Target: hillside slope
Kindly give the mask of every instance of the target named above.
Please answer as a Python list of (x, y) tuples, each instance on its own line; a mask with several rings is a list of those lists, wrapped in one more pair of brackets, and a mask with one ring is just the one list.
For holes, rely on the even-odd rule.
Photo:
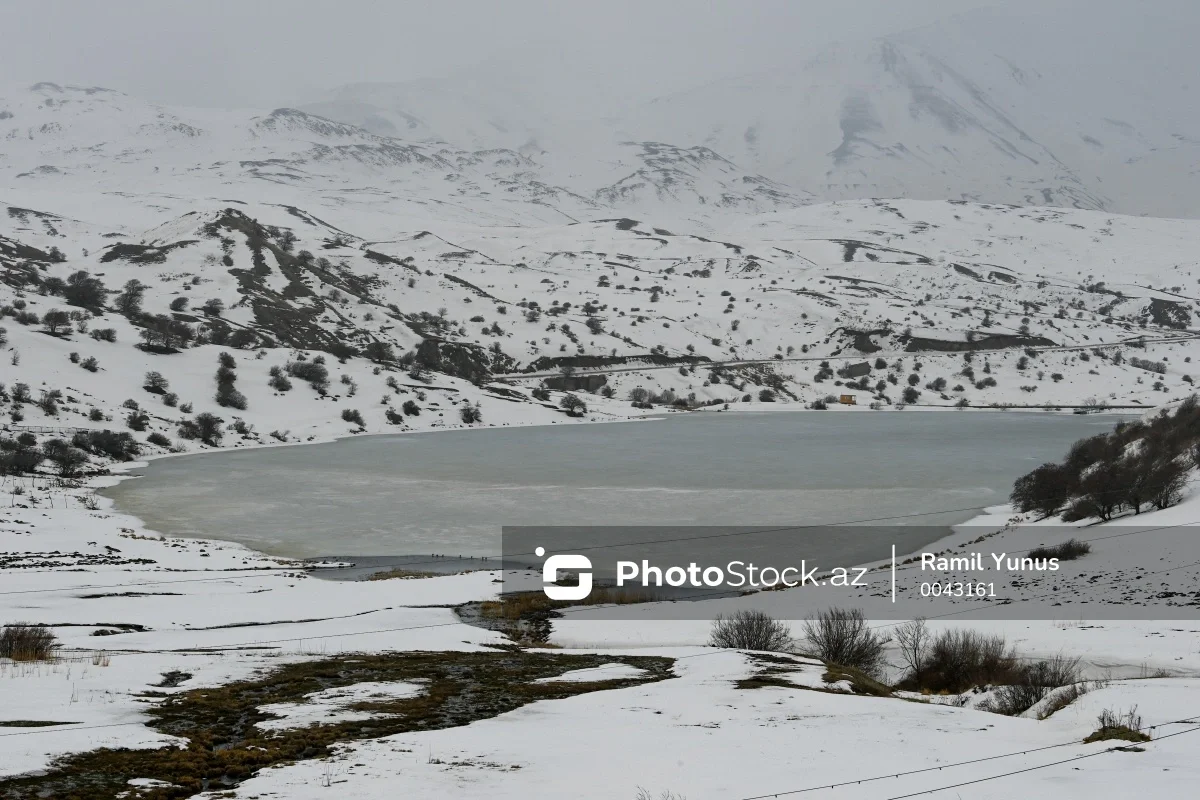
[[(122, 230), (10, 204), (0, 214), (0, 323), (5, 329), (5, 415), (12, 424), (113, 428), (148, 413), (141, 434), (162, 433), (178, 448), (180, 421), (205, 411), (258, 426), (253, 441), (276, 429), (289, 441), (362, 430), (406, 430), (472, 423), (461, 407), (479, 404), (486, 424), (625, 418), (655, 407), (692, 408), (729, 403), (800, 403), (851, 393), (860, 405), (1155, 405), (1190, 393), (1200, 265), (1193, 256), (1198, 224), (1056, 210), (913, 201), (834, 203), (735, 222), (717, 234), (626, 218), (522, 228), (446, 224), (419, 230), (394, 228), (387, 238), (359, 237), (346, 211), (260, 204), (208, 207), (143, 228)], [(218, 361), (219, 352), (232, 353), (245, 409), (219, 401)], [(569, 417), (556, 407), (566, 390), (586, 391), (587, 417)], [(150, 371), (164, 375), (177, 405), (142, 387)], [(309, 385), (303, 362), (324, 353), (328, 376)], [(41, 394), (58, 391), (58, 402), (37, 406)], [(367, 216), (365, 226), (378, 236), (383, 221)], [(27, 400), (14, 398), (17, 383), (27, 385)], [(409, 399), (421, 413), (397, 411)]]

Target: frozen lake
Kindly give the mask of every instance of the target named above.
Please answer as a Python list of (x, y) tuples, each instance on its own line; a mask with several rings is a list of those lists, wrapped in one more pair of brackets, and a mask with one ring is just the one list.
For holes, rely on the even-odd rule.
[[(285, 556), (438, 554), (497, 555), (501, 525), (794, 525), (867, 519), (1005, 502), (1014, 478), (1043, 462), (1061, 458), (1076, 439), (1111, 429), (1118, 416), (1007, 412), (714, 413), (670, 415), (664, 420), (611, 424), (489, 429), (356, 438), (325, 444), (209, 454), (159, 460), (106, 493), (124, 510), (166, 534), (236, 541), (266, 552)], [(895, 521), (914, 526), (912, 536), (929, 540), (928, 526), (952, 524), (974, 516), (968, 511)]]

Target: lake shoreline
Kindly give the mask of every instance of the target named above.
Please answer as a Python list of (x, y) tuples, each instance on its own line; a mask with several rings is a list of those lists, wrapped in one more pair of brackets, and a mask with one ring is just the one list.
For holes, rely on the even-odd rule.
[[(897, 503), (904, 505), (903, 495), (907, 492), (911, 494), (914, 490), (901, 487), (877, 488), (864, 484), (848, 487), (820, 479), (812, 485), (802, 481), (781, 486), (778, 479), (769, 477), (764, 489), (737, 488), (747, 479), (743, 477), (726, 484), (731, 479), (724, 477), (714, 478), (706, 477), (699, 485), (685, 482), (681, 485), (669, 480), (664, 486), (657, 476), (652, 476), (643, 483), (636, 483), (630, 487), (624, 478), (615, 482), (589, 483), (586, 475), (577, 479), (584, 485), (573, 485), (570, 480), (564, 482), (558, 473), (549, 478), (548, 485), (532, 485), (538, 492), (578, 493), (635, 492), (631, 497), (636, 504), (652, 503), (656, 506), (661, 503), (676, 504), (683, 501), (673, 496), (679, 494), (696, 496), (691, 502), (703, 502), (705, 494), (721, 491), (708, 485), (714, 480), (719, 480), (722, 486), (733, 486), (725, 493), (735, 496), (752, 496), (748, 493), (757, 491), (759, 497), (766, 497), (777, 503), (780, 491), (785, 489), (802, 497), (807, 495), (817, 498), (822, 495), (827, 495), (835, 505), (849, 506), (853, 501), (856, 513), (840, 514), (829, 523), (877, 516), (881, 519), (892, 519), (907, 514), (900, 514), (895, 507)], [(126, 487), (135, 486), (150, 476), (131, 474), (134, 470), (145, 469), (152, 463), (183, 462), (162, 457), (121, 465), (120, 473), (104, 479), (101, 494), (112, 502), (117, 510), (140, 519), (148, 530), (160, 531), (163, 535), (184, 537), (192, 539), (235, 542), (250, 549), (278, 558), (303, 558), (326, 557), (331, 553), (344, 553), (344, 548), (338, 544), (336, 535), (316, 548), (298, 549), (281, 540), (274, 543), (264, 542), (262, 536), (243, 536), (236, 532), (228, 537), (179, 529), (190, 527), (191, 523), (184, 519), (182, 525), (165, 522), (154, 514), (148, 514), (134, 502), (129, 502)], [(494, 435), (503, 436), (501, 443), (514, 441), (499, 432), (508, 429), (520, 429), (522, 440), (527, 432), (537, 431), (539, 440), (545, 440), (547, 436), (554, 437), (555, 443), (561, 431), (573, 442), (588, 441), (595, 437), (581, 436), (581, 432), (599, 430), (601, 422), (586, 422), (560, 426), (552, 424), (495, 426), (487, 426), (464, 428), (450, 428), (428, 431), (385, 432), (360, 435), (329, 437), (323, 441), (271, 445), (259, 447), (224, 448), (199, 453), (179, 454), (183, 455), (206, 456), (241, 453), (248, 459), (255, 459), (259, 451), (278, 453), (299, 444), (323, 445), (327, 446), (348, 444), (353, 447), (355, 442), (388, 442), (384, 437), (393, 436), (398, 441), (422, 441), (422, 447), (417, 452), (431, 448), (435, 451), (443, 449), (476, 449), (474, 444), (467, 446), (463, 442), (475, 442), (475, 437), (458, 437), (458, 441), (445, 445), (446, 438), (412, 437), (413, 433), (443, 433), (448, 434), (470, 430), (482, 435), (489, 431)], [(734, 429), (748, 425), (753, 429), (775, 431), (776, 426), (763, 429), (762, 420), (768, 415), (778, 418), (787, 428), (789, 433), (799, 430), (825, 431), (838, 428), (834, 421), (840, 421), (840, 426), (845, 427), (851, 421), (837, 412), (818, 418), (784, 412), (797, 411), (801, 409), (791, 409), (786, 406), (775, 409), (764, 409), (756, 408), (749, 414), (739, 411), (720, 423), (725, 426), (731, 423)], [(413, 549), (400, 551), (391, 546), (370, 547), (364, 543), (361, 552), (354, 555), (359, 558), (404, 558), (404, 555), (392, 555), (398, 552), (418, 553), (441, 552), (450, 554), (483, 555), (493, 557), (498, 554), (490, 550), (471, 550), (452, 543), (443, 548), (440, 541), (430, 546), (422, 546), (419, 541), (412, 541)], [(931, 542), (941, 537), (954, 526), (968, 524), (984, 510), (1000, 502), (1000, 497), (996, 491), (990, 491), (988, 496), (981, 497), (978, 506), (972, 506), (970, 512), (962, 512), (963, 503), (948, 500), (925, 516), (933, 516), (936, 512), (944, 515), (956, 511), (960, 513), (938, 525), (942, 532), (937, 536), (930, 536)], [(619, 421), (653, 421), (673, 426), (665, 430), (656, 425), (635, 437), (620, 434), (626, 438), (644, 440), (648, 438), (654, 440), (677, 435), (680, 430), (674, 426), (681, 424), (692, 425), (687, 421), (693, 414), (670, 413), (639, 419)], [(511, 465), (499, 462), (491, 471), (485, 470), (485, 484), (468, 484), (476, 489), (481, 487), (487, 491), (499, 491), (502, 495), (530, 485), (517, 474), (514, 484), (503, 480), (497, 484), (491, 476), (512, 472)], [(945, 416), (921, 414), (922, 423), (916, 427), (930, 437), (933, 429), (942, 429)], [(883, 503), (867, 504), (868, 513), (864, 514), (859, 510), (862, 504), (850, 496), (861, 491), (873, 491), (880, 494)], [(894, 424), (901, 418), (891, 415), (871, 415), (869, 419), (875, 421), (887, 418), (890, 422), (874, 427), (899, 432), (907, 432), (910, 426)], [(448, 478), (444, 475), (424, 476), (408, 476), (408, 481), (415, 480), (422, 485), (421, 492), (431, 479), (436, 485), (447, 479), (454, 481), (458, 479), (458, 475), (452, 474)], [(1080, 427), (1075, 420), (1086, 420), (1091, 424), (1093, 414), (1085, 417), (1075, 415), (1053, 414), (1054, 418), (1073, 428)], [(795, 510), (789, 511), (783, 510), (767, 522), (771, 524), (785, 524), (796, 521)], [(1000, 481), (993, 477), (991, 485), (996, 486), (1002, 481), (1004, 489), (1021, 472), (1014, 470)], [(327, 450), (314, 456), (322, 462), (322, 468), (337, 469), (337, 465), (328, 467), (329, 454), (339, 451)], [(245, 516), (239, 530), (249, 530), (253, 528), (256, 518)], [(704, 430), (708, 427), (706, 423), (716, 423), (712, 418), (713, 412), (703, 415), (707, 420), (696, 420)], [(858, 429), (868, 418), (856, 416), (851, 427)], [(753, 486), (759, 486), (762, 476), (748, 479)], [(951, 491), (948, 489), (932, 489), (939, 484), (930, 481), (930, 491)], [(210, 459), (190, 459), (189, 464), (208, 462)], [(372, 452), (387, 448), (384, 444), (367, 449)], [(272, 458), (272, 470), (283, 463)], [(225, 462), (224, 469), (235, 469), (236, 465)], [(1035, 415), (1029, 419), (1045, 419), (1044, 413)], [(632, 524), (667, 524), (654, 522), (646, 523), (639, 520)], [(985, 418), (970, 415), (970, 419), (976, 421)], [(331, 497), (323, 497), (319, 502), (330, 502)], [(563, 466), (563, 472), (570, 470), (573, 465)], [(307, 464), (309, 459), (299, 459), (298, 463)], [(513, 524), (523, 520), (504, 519)], [(713, 467), (712, 471), (720, 474), (719, 467)], [(205, 466), (205, 470), (210, 471), (218, 468)], [(791, 440), (808, 442), (804, 439), (797, 440), (794, 434)], [(814, 427), (813, 422), (820, 420), (821, 424)], [(1008, 419), (1021, 419), (1009, 414)], [(956, 414), (953, 419), (958, 420), (963, 418)], [(914, 509), (924, 512), (928, 507)], [(555, 430), (555, 434), (546, 434), (550, 430)], [(343, 452), (341, 456), (344, 461), (347, 456)], [(405, 481), (405, 476), (400, 474), (401, 481)], [(363, 450), (356, 448), (357, 453), (361, 454)], [(996, 415), (986, 415), (994, 420)], [(586, 464), (580, 468), (586, 472)], [(1103, 415), (1118, 417), (1126, 415)], [(294, 457), (287, 460), (297, 462)], [(428, 442), (438, 442), (435, 446)], [(1006, 424), (1001, 427), (1012, 428)], [(755, 518), (755, 523), (762, 521)], [(878, 510), (878, 514), (870, 513)], [(827, 439), (828, 434), (822, 433)]]

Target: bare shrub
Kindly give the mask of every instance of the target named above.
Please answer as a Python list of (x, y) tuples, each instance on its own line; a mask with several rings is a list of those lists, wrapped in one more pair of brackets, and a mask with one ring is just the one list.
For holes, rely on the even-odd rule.
[(44, 625), (37, 625), (21, 622), (5, 625), (0, 632), (0, 658), (7, 658), (13, 661), (43, 661), (51, 659), (59, 645), (53, 632)]
[(87, 454), (82, 450), (72, 446), (59, 439), (52, 439), (44, 443), (43, 448), (44, 456), (58, 467), (60, 476), (69, 477), (76, 474), (80, 468), (87, 464), (88, 460)]
[(723, 648), (768, 651), (785, 651), (791, 648), (793, 641), (790, 629), (787, 625), (758, 610), (739, 610), (727, 618), (721, 614), (713, 621), (709, 642), (711, 646)]
[(1073, 477), (1068, 469), (1058, 464), (1046, 463), (1016, 481), (1010, 498), (1015, 507), (1022, 512), (1035, 512), (1044, 517), (1053, 515), (1068, 501), (1072, 485)]
[(1079, 658), (1071, 659), (1060, 655), (1048, 660), (1039, 661), (1021, 668), (1014, 683), (1000, 687), (986, 706), (986, 710), (1012, 716), (1023, 713), (1044, 699), (1052, 690), (1066, 685), (1079, 683)]
[(978, 685), (1010, 685), (1020, 678), (1019, 664), (1014, 650), (1008, 646), (1003, 636), (983, 634), (969, 629), (950, 629), (937, 634), (930, 643), (927, 657), (921, 670), (908, 677), (904, 683), (906, 687), (929, 691), (957, 693)]
[(832, 608), (819, 612), (805, 621), (803, 631), (803, 638), (811, 652), (823, 661), (856, 668), (871, 676), (879, 673), (883, 664), (883, 652), (889, 638), (874, 633), (869, 628), (861, 610)]
[(150, 371), (145, 374), (143, 381), (143, 387), (145, 391), (156, 394), (165, 394), (169, 389), (169, 382), (159, 371)]
[(466, 401), (460, 409), (460, 417), (463, 423), (468, 424), (473, 424), (482, 422), (482, 410), (478, 403), (472, 404)]
[(1043, 559), (1056, 558), (1061, 561), (1072, 560), (1076, 559), (1091, 552), (1090, 544), (1073, 538), (1056, 546), (1034, 548), (1028, 552), (1028, 556), (1035, 559)]
[(180, 437), (186, 439), (199, 439), (211, 446), (217, 446), (223, 436), (222, 426), (223, 420), (208, 412), (202, 412), (196, 416), (194, 420), (184, 420), (180, 422), (177, 433)]
[(170, 439), (162, 433), (157, 431), (152, 433), (147, 437), (147, 441), (157, 446), (165, 448), (169, 448), (172, 444)]
[(316, 390), (322, 395), (327, 391), (329, 382), (328, 371), (323, 362), (314, 361), (294, 361), (287, 363), (285, 369), (288, 375), (307, 381)]
[(564, 409), (571, 416), (581, 416), (587, 412), (587, 407), (585, 402), (575, 394), (571, 393), (566, 393), (559, 403), (560, 407)]

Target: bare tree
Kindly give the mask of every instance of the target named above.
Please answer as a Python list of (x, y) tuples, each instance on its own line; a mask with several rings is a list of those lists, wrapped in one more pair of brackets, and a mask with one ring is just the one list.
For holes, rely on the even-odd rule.
[(57, 335), (65, 326), (69, 333), (70, 318), (67, 312), (57, 309), (52, 309), (44, 314), (42, 318), (42, 323), (50, 335)]
[(896, 628), (895, 637), (905, 667), (913, 674), (920, 673), (924, 667), (928, 656), (930, 637), (925, 618), (920, 617), (904, 623)]

